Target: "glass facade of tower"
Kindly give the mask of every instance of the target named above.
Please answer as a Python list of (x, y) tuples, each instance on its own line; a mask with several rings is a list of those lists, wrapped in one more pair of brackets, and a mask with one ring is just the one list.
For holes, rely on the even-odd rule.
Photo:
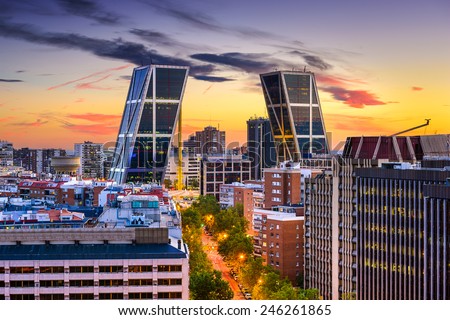
[(279, 71), (260, 75), (262, 86), (269, 117), (276, 145), (278, 162), (290, 160), (295, 161), (305, 158), (309, 158), (316, 154), (327, 154), (329, 151), (324, 123), (317, 91), (315, 81), (314, 74), (308, 72), (288, 71)]
[(263, 178), (263, 169), (272, 167), (276, 165), (276, 153), (269, 119), (263, 118), (254, 118), (247, 121), (247, 151), (248, 157), (251, 162), (251, 179), (260, 180)]
[(168, 154), (177, 122), (189, 68), (176, 66), (151, 65), (135, 68), (132, 77), (121, 124), (116, 144), (114, 159), (109, 178), (121, 183), (130, 182), (159, 182), (163, 181), (168, 159)]

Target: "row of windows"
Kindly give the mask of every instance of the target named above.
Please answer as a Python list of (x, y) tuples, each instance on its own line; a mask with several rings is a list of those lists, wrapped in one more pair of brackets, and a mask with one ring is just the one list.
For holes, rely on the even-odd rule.
[[(158, 299), (182, 299), (182, 292), (164, 292), (162, 293), (158, 293)], [(98, 297), (101, 300), (124, 299), (123, 293), (100, 293)], [(131, 299), (153, 299), (153, 293), (148, 292), (129, 293), (128, 298)], [(70, 300), (94, 300), (94, 294), (88, 293), (82, 293), (80, 294), (70, 294), (69, 297)], [(10, 294), (10, 300), (35, 300), (35, 294)], [(41, 294), (39, 297), (40, 300), (64, 300), (64, 294)], [(0, 295), (0, 300), (5, 300), (5, 295)]]
[[(69, 287), (90, 287), (94, 286), (94, 280), (69, 280)], [(39, 287), (64, 287), (64, 280), (43, 280), (39, 282)], [(157, 285), (161, 286), (165, 286), (182, 285), (182, 280), (180, 277), (176, 279), (157, 279)], [(124, 285), (124, 281), (121, 279), (108, 279), (104, 280), (99, 280), (99, 286), (106, 286), (115, 287)], [(130, 279), (128, 283), (129, 286), (149, 286), (154, 284), (152, 279)], [(17, 288), (21, 288), (34, 287), (36, 282), (28, 280), (28, 281), (10, 281), (10, 287)], [(5, 287), (5, 282), (0, 280), (0, 287)]]
[[(182, 272), (182, 265), (158, 265), (157, 268), (158, 272)], [(69, 273), (94, 273), (94, 266), (74, 266), (69, 268)], [(10, 267), (10, 274), (31, 274), (35, 272), (34, 267)], [(134, 266), (129, 266), (128, 269), (129, 272), (153, 272), (153, 265), (136, 265)], [(99, 266), (99, 272), (108, 273), (114, 273), (123, 272), (124, 268), (123, 266)], [(39, 272), (42, 273), (64, 273), (64, 266), (54, 266), (52, 267), (40, 267)], [(5, 268), (0, 266), (0, 273), (5, 273)]]

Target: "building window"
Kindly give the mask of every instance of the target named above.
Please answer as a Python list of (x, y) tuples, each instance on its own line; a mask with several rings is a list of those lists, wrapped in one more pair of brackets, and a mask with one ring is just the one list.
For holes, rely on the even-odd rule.
[(158, 299), (181, 299), (182, 297), (182, 293), (180, 292), (159, 292), (158, 295)]
[(110, 273), (114, 273), (123, 272), (123, 266), (100, 266), (99, 268), (99, 272)]
[(99, 299), (102, 300), (114, 300), (118, 299), (119, 300), (123, 300), (123, 293), (100, 293), (99, 295)]
[(50, 267), (51, 266), (47, 267), (40, 267), (40, 273), (64, 273), (64, 267), (62, 266), (56, 266)]
[[(94, 270), (93, 266), (71, 266), (69, 270), (71, 274), (72, 273), (93, 273), (94, 271)], [(42, 274), (42, 271), (41, 272)]]
[(129, 268), (129, 272), (152, 272), (153, 270), (152, 265), (130, 265)]
[(182, 279), (158, 279), (158, 285), (163, 286), (168, 286), (181, 285), (182, 283)]
[(140, 292), (136, 293), (129, 293), (128, 295), (129, 299), (135, 299), (139, 300), (144, 299), (153, 299), (153, 293), (151, 292), (143, 292), (139, 293)]
[(42, 300), (64, 300), (64, 294), (41, 294), (39, 299)]
[(112, 287), (123, 286), (123, 280), (116, 279), (112, 280), (109, 280), (110, 279), (106, 280), (99, 280), (99, 286), (100, 286)]
[(94, 285), (94, 280), (70, 280), (69, 282), (69, 286), (72, 287), (93, 287)]
[(279, 230), (279, 225), (276, 225), (276, 229)]
[(10, 273), (13, 274), (19, 273), (20, 274), (25, 274), (34, 273), (34, 267), (11, 267), (10, 269)]
[(153, 279), (129, 279), (129, 286), (149, 286), (153, 285)]
[(92, 300), (94, 299), (94, 295), (89, 293), (85, 293), (81, 294), (70, 294), (69, 297), (70, 300)]
[[(26, 288), (33, 287), (35, 286), (34, 281), (11, 281), (10, 283), (10, 287), (13, 288)], [(4, 282), (2, 283), (4, 284)], [(2, 286), (4, 287), (4, 285)]]
[(158, 272), (181, 272), (182, 270), (182, 266), (180, 265), (158, 265)]
[(41, 280), (40, 283), (40, 287), (63, 287), (64, 285), (64, 280)]

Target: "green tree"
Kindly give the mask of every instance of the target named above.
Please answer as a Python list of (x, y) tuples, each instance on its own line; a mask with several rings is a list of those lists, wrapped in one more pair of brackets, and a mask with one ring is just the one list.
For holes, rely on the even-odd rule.
[(254, 287), (263, 281), (263, 276), (269, 272), (271, 268), (263, 265), (263, 259), (261, 257), (248, 259), (244, 267), (241, 268), (240, 276), (240, 280), (243, 286), (247, 288), (252, 291)]
[(172, 186), (172, 181), (169, 179), (164, 179), (164, 185), (166, 189), (170, 189)]
[(190, 279), (190, 283), (189, 287), (192, 300), (229, 300), (233, 298), (233, 293), (228, 283), (221, 278), (221, 273), (216, 270), (212, 271), (201, 271), (191, 274)]
[(204, 196), (200, 195), (198, 199), (192, 203), (192, 209), (196, 210), (199, 214), (203, 217), (210, 214), (215, 215), (220, 212), (220, 206), (217, 201), (215, 197), (210, 195)]

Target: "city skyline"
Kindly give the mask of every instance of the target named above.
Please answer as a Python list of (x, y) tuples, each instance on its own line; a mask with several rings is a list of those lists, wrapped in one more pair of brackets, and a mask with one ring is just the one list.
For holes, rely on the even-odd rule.
[(348, 1), (344, 3), (323, 2), (319, 4), (288, 1), (261, 4), (255, 1), (218, 3), (191, 1), (188, 6), (175, 1), (160, 2), (140, 0), (126, 2), (47, 0), (36, 4), (31, 1), (16, 3), (0, 0), (0, 43), (2, 47), (0, 82), (0, 138), (14, 143), (15, 147), (43, 148), (48, 147), (69, 148), (76, 142), (90, 140), (101, 143), (114, 142), (117, 136), (131, 72), (134, 67), (153, 63), (191, 66), (183, 103), (184, 137), (211, 124), (227, 132), (227, 145), (234, 141), (245, 142), (247, 120), (254, 115), (266, 117), (264, 98), (259, 82), (259, 74), (279, 70), (307, 70), (315, 73), (327, 131), (333, 132), (335, 144), (348, 136), (389, 134), (421, 124), (425, 118), (431, 118), (430, 126), (410, 133), (415, 134), (448, 133), (447, 120), (450, 115), (449, 66), (450, 42), (448, 37), (450, 5), (443, 0), (409, 2), (408, 6), (398, 3)]

